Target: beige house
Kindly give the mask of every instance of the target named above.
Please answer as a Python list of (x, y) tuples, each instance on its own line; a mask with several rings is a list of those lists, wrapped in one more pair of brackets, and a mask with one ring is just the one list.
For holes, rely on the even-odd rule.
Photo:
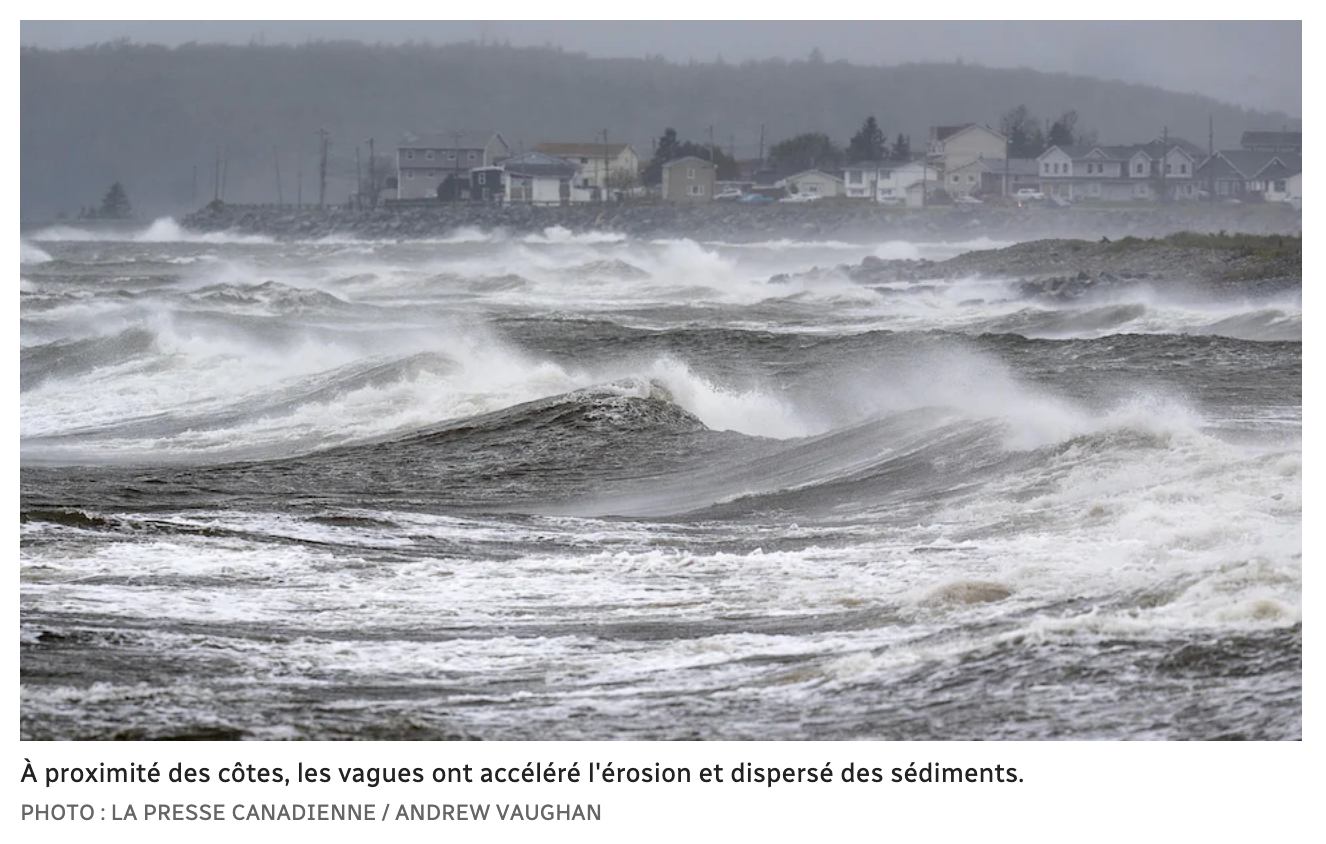
[(1002, 159), (1006, 156), (1007, 144), (1006, 137), (987, 126), (970, 123), (956, 126), (932, 126), (928, 153), (930, 160), (942, 173), (948, 173), (980, 159)]
[(694, 156), (688, 156), (667, 162), (662, 167), (662, 196), (665, 201), (680, 203), (702, 203), (712, 201), (716, 179), (716, 167), (714, 163)]
[(631, 145), (624, 143), (605, 144), (599, 143), (549, 143), (535, 144), (533, 151), (561, 158), (579, 166), (579, 172), (576, 178), (575, 187), (585, 189), (596, 189), (601, 192), (605, 189), (620, 190), (631, 188), (638, 180), (640, 165), (639, 157)]
[(844, 185), (843, 180), (832, 175), (818, 170), (808, 170), (778, 181), (777, 186), (785, 188), (789, 193), (820, 197), (835, 197), (844, 195)]

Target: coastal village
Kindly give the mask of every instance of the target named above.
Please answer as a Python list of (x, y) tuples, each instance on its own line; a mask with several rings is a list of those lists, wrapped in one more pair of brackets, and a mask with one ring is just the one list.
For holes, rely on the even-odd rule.
[(932, 127), (924, 150), (912, 154), (901, 135), (890, 156), (887, 144), (876, 147), (877, 155), (832, 166), (810, 166), (783, 173), (766, 158), (728, 160), (712, 143), (675, 145), (676, 157), (654, 154), (655, 175), (646, 179), (646, 163), (630, 143), (609, 143), (606, 131), (590, 142), (552, 141), (537, 143), (527, 151), (516, 151), (500, 131), (405, 133), (396, 147), (395, 172), (384, 177), (370, 199), (376, 204), (472, 203), (566, 205), (649, 198), (675, 204), (797, 202), (843, 199), (909, 208), (946, 205), (974, 209), (986, 204), (1107, 205), (1146, 203), (1284, 203), (1301, 210), (1301, 131), (1245, 131), (1237, 149), (1212, 150), (1163, 132), (1157, 137), (1133, 144), (1051, 143), (1036, 157), (1015, 157), (1013, 140), (987, 125), (967, 123)]

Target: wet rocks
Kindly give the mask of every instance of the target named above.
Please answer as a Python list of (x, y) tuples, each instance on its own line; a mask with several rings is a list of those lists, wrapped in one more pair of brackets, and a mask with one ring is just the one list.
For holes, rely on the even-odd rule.
[[(552, 206), (427, 203), (359, 209), (336, 207), (238, 206), (215, 203), (183, 219), (184, 228), (203, 232), (230, 231), (289, 239), (316, 239), (333, 236), (350, 236), (374, 239), (422, 239), (443, 237), (460, 227), (522, 235), (560, 226), (574, 233), (604, 230), (641, 238), (689, 238), (714, 241), (747, 242), (773, 239), (925, 242), (964, 241), (979, 237), (1009, 241), (1051, 238), (1116, 239), (1139, 234), (1153, 237), (1176, 231), (1274, 233), (1295, 235), (1301, 232), (1301, 214), (1288, 208), (1264, 207), (1194, 206), (1039, 210), (987, 209), (972, 215), (941, 208), (899, 209), (848, 200), (827, 200), (811, 203), (712, 203), (687, 207), (657, 202)], [(1065, 247), (1046, 257), (1066, 259), (1072, 252)]]

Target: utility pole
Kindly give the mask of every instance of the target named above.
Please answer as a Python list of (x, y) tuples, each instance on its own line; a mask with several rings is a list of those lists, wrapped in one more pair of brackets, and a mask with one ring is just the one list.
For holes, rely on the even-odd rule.
[(302, 169), (297, 169), (297, 207), (302, 208)]
[(319, 188), (319, 207), (323, 206), (325, 202), (327, 163), (330, 146), (330, 133), (325, 128), (319, 129), (320, 143)]
[(714, 128), (711, 124), (709, 127), (708, 125), (709, 146), (710, 162), (713, 163), (715, 158), (714, 151)]
[(1003, 194), (1005, 198), (1009, 195), (1010, 156), (1011, 152), (1010, 139), (1006, 137), (1005, 146), (1005, 163), (1003, 183)]
[(461, 133), (452, 131), (450, 134), (453, 140), (453, 157), (454, 161), (453, 168), (452, 195), (452, 200), (453, 204), (458, 202), (459, 196), (459, 159), (460, 155), (459, 144)]
[(369, 191), (370, 199), (370, 206), (374, 208), (376, 207), (378, 196), (378, 183), (376, 178), (375, 165), (374, 138), (370, 137), (368, 141), (370, 152), (369, 171), (370, 169), (370, 187)]
[(283, 205), (283, 200), (281, 180), (279, 166), (279, 155), (277, 146), (273, 145), (274, 164), (276, 184), (278, 196), (278, 205)]
[(1160, 169), (1160, 202), (1163, 204), (1168, 201), (1168, 197), (1166, 193), (1166, 171), (1168, 167), (1168, 130), (1166, 125), (1162, 132), (1162, 143)]
[(221, 175), (220, 198), (223, 203), (225, 199), (228, 171), (228, 156), (223, 159)]
[(1208, 202), (1214, 204), (1216, 200), (1215, 195), (1214, 141), (1213, 116), (1209, 116), (1208, 139), (1208, 160), (1206, 165), (1208, 170)]
[(602, 193), (601, 200), (605, 202), (608, 200), (609, 184), (609, 159), (608, 136), (608, 128), (602, 130), (604, 150), (603, 154), (604, 158), (603, 163)]
[(362, 207), (362, 198), (363, 188), (360, 161), (360, 147), (356, 144), (355, 151), (356, 175), (356, 182), (355, 205), (356, 210)]
[(191, 202), (195, 209), (197, 205), (198, 185), (198, 169), (197, 165), (193, 165), (192, 170), (192, 183)]
[(761, 124), (760, 128), (759, 145), (759, 154), (760, 170), (765, 168), (764, 160), (765, 134), (765, 124)]
[(220, 181), (221, 159), (221, 154), (219, 146), (216, 149), (214, 171), (214, 196), (213, 201), (216, 202), (220, 200)]

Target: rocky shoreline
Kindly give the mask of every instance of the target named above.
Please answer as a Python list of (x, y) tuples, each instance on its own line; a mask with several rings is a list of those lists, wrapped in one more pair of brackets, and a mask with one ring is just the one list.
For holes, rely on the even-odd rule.
[(182, 219), (184, 228), (201, 232), (227, 231), (303, 240), (340, 236), (394, 240), (444, 238), (462, 229), (523, 235), (558, 227), (576, 234), (593, 231), (653, 238), (689, 238), (710, 241), (747, 242), (777, 239), (877, 242), (888, 240), (955, 242), (985, 238), (1008, 241), (1054, 238), (1153, 237), (1184, 231), (1300, 235), (1302, 214), (1290, 208), (1270, 205), (1074, 208), (986, 208), (963, 212), (950, 207), (902, 209), (845, 200), (825, 200), (811, 203), (712, 203), (692, 207), (653, 203), (538, 207), (534, 206), (450, 205), (439, 203), (358, 210), (337, 207), (245, 206), (215, 203)]
[(1270, 294), (1302, 287), (1302, 243), (1299, 237), (1276, 235), (1205, 235), (1188, 232), (1155, 239), (1128, 237), (1116, 240), (1104, 237), (1097, 241), (1054, 239), (1032, 241), (998, 249), (967, 252), (945, 261), (864, 259), (860, 264), (836, 268), (860, 284), (873, 285), (982, 277), (1018, 278), (1021, 295), (1064, 301), (1162, 282), (1168, 287), (1187, 286), (1207, 292), (1238, 294)]

